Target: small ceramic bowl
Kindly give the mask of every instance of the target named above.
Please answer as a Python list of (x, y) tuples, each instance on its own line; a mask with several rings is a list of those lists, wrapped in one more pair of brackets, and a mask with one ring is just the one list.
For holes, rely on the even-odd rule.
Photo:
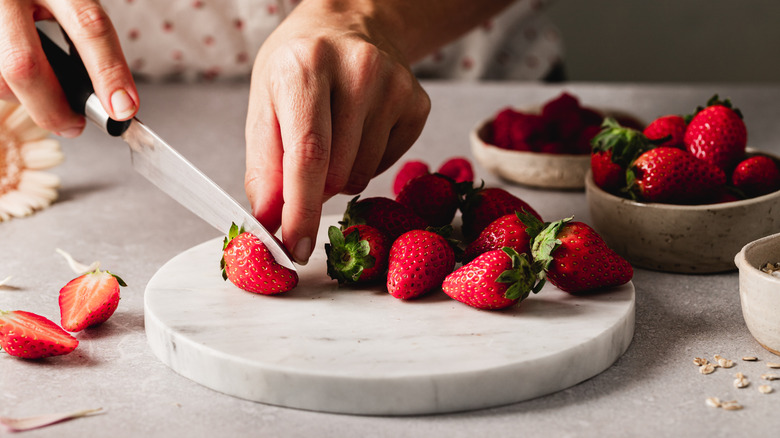
[(581, 189), (584, 185), (584, 178), (590, 166), (590, 155), (559, 154), (519, 151), (504, 149), (489, 143), (489, 139), (492, 138), (492, 126), (493, 118), (481, 121), (472, 131), (470, 137), (472, 153), (477, 162), (489, 171), (506, 180), (533, 187), (560, 189)]
[(780, 233), (761, 238), (747, 244), (737, 254), (734, 261), (739, 270), (739, 291), (743, 317), (751, 334), (762, 346), (776, 355), (780, 355), (780, 278), (764, 272), (759, 269), (767, 263), (774, 264), (780, 262)]
[[(493, 135), (492, 127), (495, 116), (483, 120), (477, 124), (470, 134), (470, 139), (472, 154), (479, 164), (489, 171), (508, 181), (535, 188), (582, 190), (584, 186), (585, 176), (590, 168), (590, 154), (557, 154), (510, 150), (499, 147), (491, 143)], [(609, 117), (614, 117), (641, 127), (643, 123), (635, 117), (623, 111), (609, 109), (597, 108), (596, 110)], [(538, 113), (542, 110), (539, 106), (518, 109), (518, 111), (529, 113)]]
[(679, 205), (637, 202), (610, 194), (597, 186), (589, 172), (586, 178), (586, 192), (591, 218), (591, 224), (611, 248), (636, 266), (654, 270), (692, 274), (735, 271), (734, 256), (745, 244), (761, 237), (780, 232), (780, 191), (749, 199), (725, 203), (701, 205)]

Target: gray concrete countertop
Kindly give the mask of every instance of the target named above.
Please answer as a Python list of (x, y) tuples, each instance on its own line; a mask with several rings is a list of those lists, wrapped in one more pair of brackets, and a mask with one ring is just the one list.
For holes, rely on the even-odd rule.
[[(17, 417), (101, 407), (107, 412), (25, 433), (28, 437), (47, 436), (273, 436), (440, 437), (497, 436), (768, 436), (780, 427), (780, 386), (774, 381), (775, 393), (764, 395), (756, 390), (767, 361), (780, 361), (753, 341), (742, 319), (738, 293), (738, 274), (680, 275), (637, 269), (633, 281), (636, 288), (636, 328), (631, 347), (610, 369), (578, 385), (544, 397), (512, 405), (456, 414), (408, 417), (366, 417), (309, 412), (249, 402), (212, 391), (171, 371), (148, 350), (143, 325), (143, 294), (148, 279), (172, 256), (221, 234), (185, 210), (132, 170), (125, 145), (90, 126), (79, 139), (61, 141), (67, 162), (53, 170), (63, 179), (59, 199), (52, 207), (27, 218), (0, 223), (0, 279), (13, 274), (11, 287), (0, 288), (0, 309), (33, 311), (59, 322), (57, 291), (74, 276), (54, 248), (62, 248), (84, 263), (100, 259), (103, 267), (122, 276), (128, 284), (116, 313), (104, 326), (77, 334), (82, 344), (71, 355), (40, 361), (21, 361), (0, 352), (0, 416)], [(505, 106), (533, 104), (552, 98), (564, 89), (577, 94), (586, 105), (625, 109), (647, 121), (662, 114), (690, 111), (716, 93), (730, 98), (745, 114), (751, 147), (779, 154), (780, 125), (774, 119), (780, 112), (780, 86), (604, 84), (473, 84), (426, 82), (433, 106), (426, 129), (404, 159), (424, 159), (436, 168), (446, 157), (469, 154), (468, 132), (478, 122)], [(244, 84), (212, 85), (142, 85), (140, 118), (233, 195), (243, 201), (244, 131), (248, 86)], [(507, 185), (476, 165), (477, 177), (494, 186), (504, 186), (534, 206), (546, 218), (573, 216), (587, 222), (590, 217), (583, 191), (547, 191)], [(691, 360), (698, 356), (711, 358), (716, 354), (738, 361), (737, 367), (703, 377)], [(397, 165), (370, 183), (365, 195), (389, 195)], [(740, 412), (707, 408), (705, 398), (738, 399), (745, 407)], [(349, 197), (339, 196), (324, 205), (324, 214), (341, 214)], [(750, 387), (738, 390), (731, 383), (739, 370), (753, 381)], [(757, 355), (762, 361), (750, 364), (737, 359), (747, 355)]]

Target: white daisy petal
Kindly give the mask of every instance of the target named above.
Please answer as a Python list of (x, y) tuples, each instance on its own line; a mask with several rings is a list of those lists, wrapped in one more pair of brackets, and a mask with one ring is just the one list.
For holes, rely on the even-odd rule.
[(44, 172), (33, 170), (26, 170), (22, 172), (21, 181), (33, 183), (43, 186), (48, 187), (59, 187), (60, 183), (60, 179), (57, 175), (46, 172)]
[(44, 186), (38, 184), (21, 181), (17, 188), (18, 191), (39, 197), (44, 199), (50, 202), (56, 200), (58, 196), (58, 192), (55, 188)]
[(59, 144), (56, 140), (50, 139), (41, 140), (24, 143), (21, 149), (22, 157), (26, 168), (39, 170), (53, 167), (62, 163), (64, 157), (60, 149)]
[(55, 251), (59, 254), (63, 256), (66, 260), (69, 266), (75, 274), (80, 275), (84, 274), (84, 273), (96, 271), (100, 266), (100, 261), (94, 261), (89, 265), (85, 265), (75, 260), (70, 254), (59, 248), (56, 248)]
[(32, 213), (32, 209), (27, 205), (22, 202), (16, 197), (14, 196), (16, 192), (10, 192), (0, 197), (0, 210), (4, 211), (8, 213), (12, 216), (18, 217), (22, 217), (28, 215)]
[(5, 125), (8, 130), (15, 135), (17, 139), (21, 142), (40, 140), (49, 136), (50, 132), (37, 126), (29, 116), (24, 108), (19, 106), (6, 118)]

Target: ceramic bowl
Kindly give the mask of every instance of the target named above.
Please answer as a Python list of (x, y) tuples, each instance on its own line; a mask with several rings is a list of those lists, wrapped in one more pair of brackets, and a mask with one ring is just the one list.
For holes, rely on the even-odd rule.
[(780, 355), (780, 277), (775, 276), (761, 271), (761, 267), (767, 263), (780, 263), (780, 232), (751, 242), (744, 246), (735, 257), (734, 261), (739, 270), (739, 290), (743, 317), (752, 336), (765, 348), (775, 354)]
[(506, 180), (524, 185), (542, 188), (565, 189), (583, 189), (585, 176), (590, 166), (590, 155), (556, 154), (509, 150), (490, 144), (489, 140), (492, 136), (492, 127), (493, 117), (482, 121), (472, 130), (470, 138), (472, 153), (477, 162), (487, 170)]
[[(499, 147), (491, 143), (493, 135), (492, 126), (495, 115), (478, 123), (470, 133), (471, 151), (477, 162), (487, 170), (508, 181), (531, 187), (551, 189), (574, 190), (582, 190), (584, 186), (585, 176), (590, 168), (590, 154), (556, 154), (510, 150)], [(600, 113), (610, 117), (614, 117), (638, 126), (643, 126), (642, 121), (630, 114), (619, 110), (596, 108)], [(518, 108), (518, 111), (529, 113), (541, 113), (541, 107)]]
[(757, 197), (728, 203), (701, 205), (679, 205), (637, 202), (610, 194), (598, 187), (589, 172), (586, 178), (586, 195), (589, 206), (592, 226), (604, 239), (609, 246), (636, 266), (654, 270), (692, 274), (735, 271), (734, 256), (745, 244), (761, 237), (780, 232), (780, 191)]

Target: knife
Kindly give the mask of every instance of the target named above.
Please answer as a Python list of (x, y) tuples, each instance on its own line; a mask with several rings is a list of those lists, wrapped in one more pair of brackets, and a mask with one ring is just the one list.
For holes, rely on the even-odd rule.
[(85, 116), (109, 135), (122, 138), (130, 147), (131, 162), (134, 169), (172, 198), (223, 233), (227, 233), (232, 223), (243, 226), (245, 230), (257, 236), (268, 249), (278, 263), (292, 270), (297, 270), (289, 254), (277, 238), (265, 229), (261, 223), (224, 190), (150, 129), (136, 118), (126, 121), (117, 121), (110, 118), (95, 94), (87, 72), (75, 48), (67, 52), (39, 29), (38, 32), (43, 49), (65, 93), (71, 108), (76, 112)]

